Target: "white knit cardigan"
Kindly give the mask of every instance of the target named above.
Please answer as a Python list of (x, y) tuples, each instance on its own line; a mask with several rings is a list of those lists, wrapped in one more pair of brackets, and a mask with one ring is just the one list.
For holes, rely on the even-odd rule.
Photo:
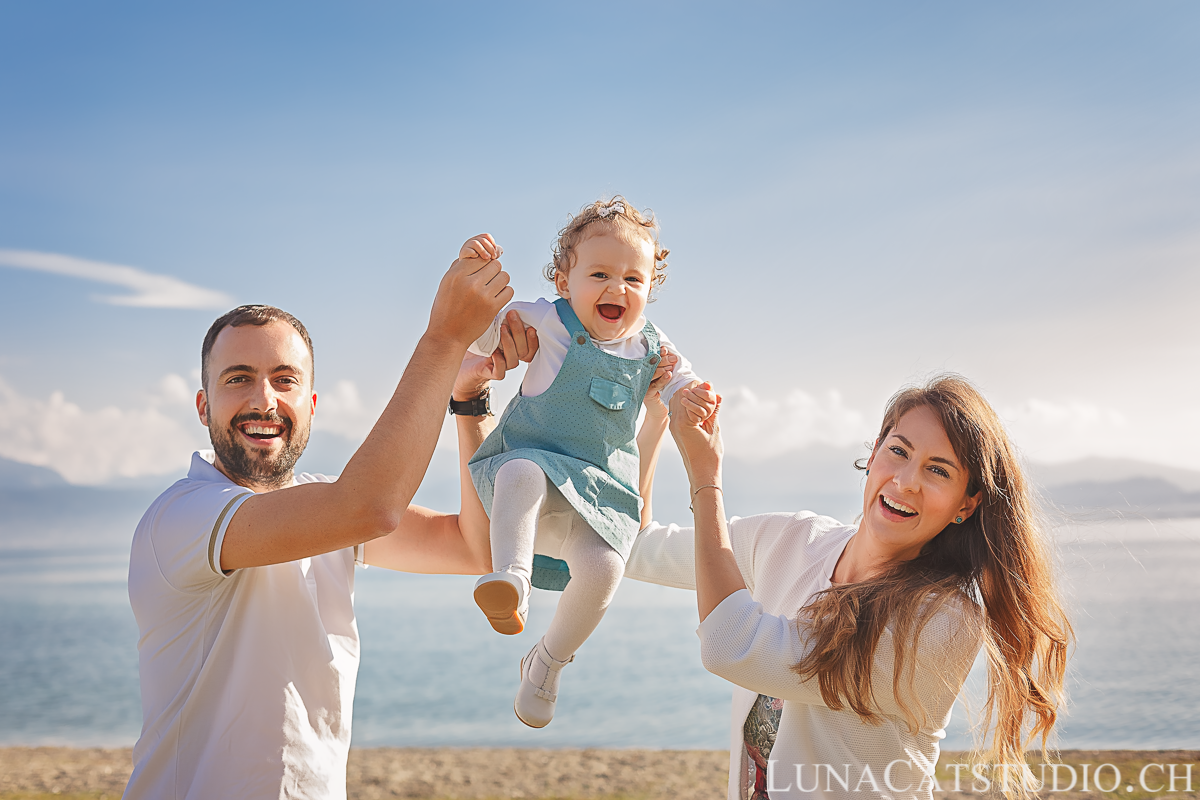
[[(771, 753), (771, 800), (817, 797), (892, 800), (932, 797), (935, 786), (932, 777), (953, 704), (981, 646), (981, 631), (950, 603), (925, 625), (917, 644), (913, 691), (917, 715), (925, 718), (918, 730), (910, 731), (893, 691), (893, 643), (890, 626), (880, 638), (871, 677), (882, 725), (866, 724), (848, 707), (836, 712), (824, 704), (816, 680), (802, 681), (792, 668), (806, 654), (806, 633), (796, 622), (797, 613), (816, 593), (829, 587), (832, 571), (855, 528), (808, 512), (796, 514), (774, 513), (729, 520), (729, 532), (735, 556), (748, 589), (729, 595), (700, 625), (701, 657), (706, 669), (734, 684), (728, 800), (743, 800), (749, 763), (741, 737), (745, 719), (759, 693), (784, 700), (778, 735)], [(653, 523), (637, 538), (625, 571), (626, 577), (679, 588), (695, 589), (694, 529)], [(908, 697), (907, 680), (901, 681), (901, 697)]]

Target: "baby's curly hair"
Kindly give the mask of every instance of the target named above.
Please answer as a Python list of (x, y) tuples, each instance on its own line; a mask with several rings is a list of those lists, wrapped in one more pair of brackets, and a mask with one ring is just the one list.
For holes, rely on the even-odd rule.
[(652, 211), (639, 212), (621, 195), (616, 195), (607, 200), (598, 200), (583, 207), (578, 215), (572, 217), (560, 231), (553, 247), (553, 261), (544, 267), (544, 277), (553, 284), (559, 270), (566, 274), (575, 264), (575, 247), (589, 237), (602, 231), (614, 233), (630, 244), (635, 244), (641, 238), (649, 239), (653, 247), (655, 264), (650, 284), (650, 300), (654, 299), (655, 291), (666, 279), (668, 250), (660, 246), (658, 240), (659, 225)]

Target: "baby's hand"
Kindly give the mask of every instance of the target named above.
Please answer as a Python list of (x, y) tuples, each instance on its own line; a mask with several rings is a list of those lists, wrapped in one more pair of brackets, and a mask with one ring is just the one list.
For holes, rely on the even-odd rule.
[(485, 233), (472, 238), (465, 243), (460, 250), (459, 259), (463, 260), (475, 258), (481, 259), (485, 263), (497, 259), (502, 255), (503, 251), (490, 234)]
[(673, 374), (673, 370), (679, 359), (664, 346), (660, 348), (660, 361), (648, 389), (644, 402), (648, 417), (665, 423), (668, 415), (668, 411), (661, 398), (661, 392), (668, 384)]

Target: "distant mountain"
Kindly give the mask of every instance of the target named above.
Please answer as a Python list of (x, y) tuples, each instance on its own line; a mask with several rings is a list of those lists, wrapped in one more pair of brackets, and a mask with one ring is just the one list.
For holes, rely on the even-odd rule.
[(18, 489), (41, 488), (57, 486), (66, 486), (67, 482), (56, 472), (47, 468), (23, 463), (0, 457), (0, 488)]
[(1136, 478), (1156, 478), (1167, 482), (1186, 492), (1200, 492), (1200, 472), (1159, 464), (1128, 459), (1089, 458), (1070, 462), (1055, 464), (1029, 463), (1029, 471), (1036, 482), (1043, 487), (1053, 487), (1084, 483), (1114, 483)]
[[(1200, 517), (1200, 473), (1145, 462), (1097, 458), (1056, 465), (1030, 464), (1027, 469), (1039, 498), (1053, 515), (1073, 519), (1124, 517), (1135, 518), (1173, 518)], [(724, 470), (726, 507), (730, 514), (743, 515), (772, 511), (812, 510), (850, 523), (862, 510), (863, 473), (853, 468), (854, 461), (865, 454), (860, 448), (811, 447), (757, 462), (729, 456)], [(662, 520), (690, 519), (686, 504), (687, 480), (676, 454), (667, 449), (656, 485), (655, 516)]]
[[(1120, 516), (1145, 518), (1200, 517), (1200, 472), (1138, 461), (1094, 458), (1063, 464), (1029, 464), (1028, 469), (1037, 493), (1050, 510), (1071, 519)], [(864, 455), (863, 449), (814, 446), (760, 461), (729, 456), (725, 468), (725, 496), (728, 514), (741, 516), (765, 512), (810, 510), (851, 523), (862, 510), (862, 472), (854, 469), (854, 460)], [(155, 497), (179, 476), (171, 475), (124, 485), (85, 487), (69, 485), (54, 471), (0, 458), (0, 534), (43, 526), (88, 526), (113, 520), (130, 529)], [(678, 453), (669, 445), (664, 451), (655, 485), (654, 516), (661, 522), (690, 523), (687, 478)], [(443, 511), (455, 511), (460, 504), (456, 455), (446, 447), (437, 452), (414, 502)], [(297, 466), (298, 470), (339, 474), (355, 447), (336, 436), (314, 435), (309, 451)]]
[(156, 488), (88, 487), (68, 484), (57, 472), (41, 467), (0, 458), (0, 535), (45, 524), (50, 527), (64, 525), (83, 526), (106, 523), (112, 519), (136, 521), (152, 501), (174, 478), (160, 480)]
[(1200, 517), (1200, 472), (1147, 462), (1120, 459), (1090, 458), (1061, 464), (1029, 464), (1030, 473), (1043, 498), (1052, 508), (1068, 517), (1117, 516), (1141, 518), (1173, 518)]
[(1200, 517), (1200, 492), (1188, 492), (1161, 478), (1135, 477), (1117, 481), (1085, 481), (1042, 488), (1042, 497), (1057, 510), (1072, 516), (1081, 511), (1090, 516), (1100, 511), (1103, 516), (1117, 516), (1158, 519), (1171, 518)]
[[(1120, 460), (1091, 459), (1070, 464), (1028, 466), (1037, 495), (1053, 516), (1082, 520), (1119, 516), (1137, 518), (1173, 518), (1200, 517), (1200, 492), (1186, 488), (1192, 476), (1167, 466)], [(866, 455), (863, 448), (815, 446), (762, 460), (751, 460), (728, 456), (724, 469), (725, 508), (730, 515), (743, 516), (767, 512), (810, 510), (851, 524), (862, 512), (864, 472), (854, 468), (855, 460)], [(688, 482), (680, 457), (672, 446), (665, 447), (655, 481), (654, 516), (659, 521), (689, 524)], [(452, 455), (440, 450), (417, 501), (443, 509), (457, 508), (457, 482)], [(1178, 477), (1183, 486), (1157, 476), (1166, 474)]]

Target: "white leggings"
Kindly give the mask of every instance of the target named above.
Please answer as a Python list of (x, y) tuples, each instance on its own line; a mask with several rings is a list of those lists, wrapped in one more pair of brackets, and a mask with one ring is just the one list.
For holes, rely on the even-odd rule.
[(551, 657), (561, 661), (569, 659), (587, 639), (602, 619), (623, 576), (625, 564), (620, 555), (582, 519), (536, 463), (525, 459), (513, 459), (503, 464), (497, 472), (491, 519), (491, 546), (494, 571), (506, 570), (530, 580), (534, 552), (566, 561), (571, 568), (571, 579), (563, 593), (555, 615), (545, 635), (545, 646)]

